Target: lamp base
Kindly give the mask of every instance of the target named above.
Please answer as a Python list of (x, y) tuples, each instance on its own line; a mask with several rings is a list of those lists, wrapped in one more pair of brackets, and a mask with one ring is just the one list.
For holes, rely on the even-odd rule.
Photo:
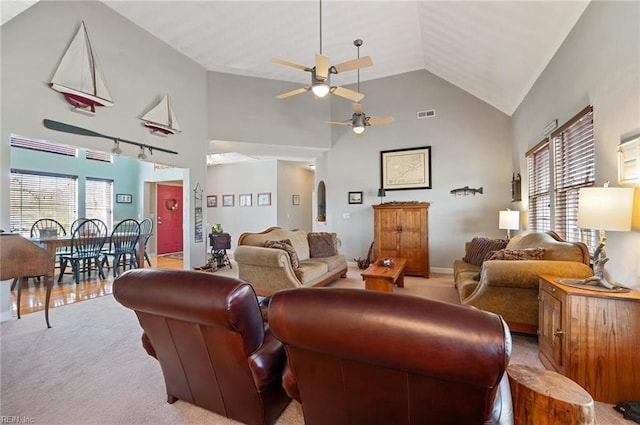
[(612, 290), (616, 288), (616, 285), (613, 284), (606, 280), (605, 278), (597, 276), (593, 276), (588, 278), (584, 279), (584, 284), (587, 285), (592, 285), (598, 287), (602, 287), (607, 289)]

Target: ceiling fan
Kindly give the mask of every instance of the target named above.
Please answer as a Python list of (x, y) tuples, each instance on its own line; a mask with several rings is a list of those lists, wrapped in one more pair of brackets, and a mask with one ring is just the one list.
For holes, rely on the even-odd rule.
[(315, 55), (315, 63), (313, 67), (309, 67), (281, 59), (276, 58), (272, 58), (271, 62), (299, 69), (311, 73), (311, 86), (296, 89), (279, 95), (275, 98), (282, 99), (306, 92), (312, 91), (316, 97), (325, 97), (328, 93), (332, 93), (350, 100), (354, 102), (358, 102), (364, 98), (364, 94), (347, 89), (343, 87), (331, 86), (330, 81), (331, 74), (336, 74), (343, 72), (370, 66), (373, 64), (371, 58), (368, 56), (330, 66), (329, 63), (329, 57), (322, 54), (322, 1), (320, 0), (320, 54)]
[[(363, 136), (366, 126), (388, 124), (392, 122), (394, 118), (390, 116), (381, 118), (369, 116), (365, 114), (359, 101), (355, 101), (358, 103), (353, 103), (353, 113), (351, 118), (349, 119), (337, 122), (329, 122), (330, 124), (345, 125), (351, 126), (354, 132), (359, 137)], [(363, 42), (361, 39), (357, 39), (352, 43), (357, 47), (358, 53), (358, 59), (359, 57), (359, 49)], [(357, 87), (359, 93), (360, 87), (359, 88), (360, 81), (359, 70), (358, 69)]]

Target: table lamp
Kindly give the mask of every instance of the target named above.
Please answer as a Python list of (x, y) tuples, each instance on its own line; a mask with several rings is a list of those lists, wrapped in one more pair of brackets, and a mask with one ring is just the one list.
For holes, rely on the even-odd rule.
[(380, 197), (380, 204), (384, 203), (383, 202), (382, 198), (386, 196), (386, 192), (384, 188), (379, 188), (378, 191), (378, 197)]
[(593, 259), (594, 265), (594, 276), (585, 280), (586, 283), (604, 287), (608, 289), (613, 289), (614, 285), (607, 281), (604, 276), (604, 265), (608, 260), (606, 252), (606, 236), (605, 231), (631, 231), (631, 225), (634, 188), (616, 188), (604, 187), (597, 187), (581, 188), (579, 192), (578, 215), (578, 228), (599, 230), (599, 245), (595, 251)]
[(499, 229), (507, 230), (507, 239), (510, 239), (510, 234), (511, 230), (520, 230), (520, 212), (507, 209), (499, 212)]

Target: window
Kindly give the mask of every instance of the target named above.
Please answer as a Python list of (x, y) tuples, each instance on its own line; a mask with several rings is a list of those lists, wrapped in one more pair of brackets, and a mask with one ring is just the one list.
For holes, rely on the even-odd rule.
[(90, 150), (87, 149), (85, 152), (85, 157), (89, 160), (93, 160), (105, 162), (113, 162), (112, 155), (107, 153)]
[(529, 185), (528, 188), (529, 209), (528, 214), (528, 229), (532, 231), (543, 232), (551, 230), (551, 218), (550, 207), (551, 203), (550, 192), (550, 151), (548, 139), (545, 139), (527, 153), (527, 164)]
[(593, 111), (591, 105), (583, 110), (552, 134), (554, 154), (554, 228), (560, 236), (569, 241), (583, 241), (590, 247), (595, 236), (593, 231), (585, 231), (581, 232), (577, 225), (578, 217), (578, 206), (579, 188), (593, 186), (595, 179), (595, 147), (593, 135)]
[(39, 141), (22, 138), (12, 135), (10, 141), (11, 148), (13, 147), (32, 150), (68, 156), (77, 157), (78, 153), (77, 148), (43, 141)]
[(108, 229), (111, 229), (113, 221), (112, 216), (113, 180), (93, 178), (87, 178), (85, 185), (85, 210), (86, 218), (97, 218), (106, 223)]
[(16, 232), (29, 238), (32, 224), (40, 218), (52, 218), (59, 221), (67, 230), (77, 215), (77, 176), (54, 174), (12, 169), (10, 176), (10, 227), (12, 232)]

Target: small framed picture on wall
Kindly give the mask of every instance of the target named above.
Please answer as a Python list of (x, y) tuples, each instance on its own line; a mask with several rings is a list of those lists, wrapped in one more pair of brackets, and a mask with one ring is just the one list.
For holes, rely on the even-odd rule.
[(348, 203), (351, 204), (362, 204), (363, 202), (363, 192), (359, 191), (360, 192), (348, 192)]
[(257, 200), (258, 206), (270, 206), (271, 204), (271, 194), (270, 192), (268, 193), (258, 193), (257, 196)]
[(222, 206), (225, 207), (233, 207), (234, 205), (234, 195), (232, 194), (228, 194), (230, 195), (222, 195)]
[(132, 203), (132, 195), (130, 194), (116, 194), (116, 203)]
[(217, 195), (208, 195), (207, 198), (207, 207), (217, 207)]

